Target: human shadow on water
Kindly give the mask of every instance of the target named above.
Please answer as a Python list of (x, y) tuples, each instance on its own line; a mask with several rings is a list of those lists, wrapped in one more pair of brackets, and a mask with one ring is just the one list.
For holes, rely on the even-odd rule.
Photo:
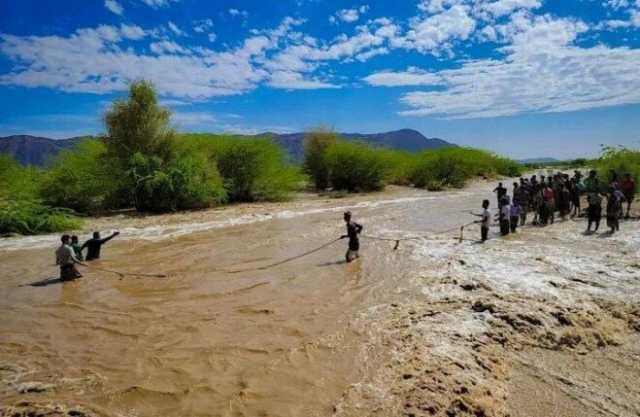
[(344, 260), (340, 260), (340, 261), (327, 262), (315, 265), (319, 267), (335, 266), (340, 265), (344, 265), (348, 263)]
[(609, 238), (613, 236), (614, 234), (615, 233), (610, 230), (605, 232), (604, 232), (599, 235), (598, 238)]
[(62, 280), (61, 278), (57, 277), (53, 277), (49, 278), (46, 278), (41, 280), (26, 284), (20, 285), (20, 287), (28, 287), (26, 286), (35, 287), (46, 287), (51, 285), (62, 284), (74, 281), (78, 279), (80, 279), (79, 278), (68, 280)]

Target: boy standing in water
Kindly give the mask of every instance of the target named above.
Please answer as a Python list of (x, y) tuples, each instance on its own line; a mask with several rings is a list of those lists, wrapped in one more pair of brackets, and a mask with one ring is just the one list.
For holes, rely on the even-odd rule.
[(344, 213), (344, 220), (346, 224), (347, 234), (342, 236), (341, 239), (349, 238), (349, 243), (348, 250), (345, 256), (346, 262), (349, 263), (358, 258), (359, 258), (359, 234), (363, 231), (363, 226), (359, 224), (352, 221), (352, 213), (348, 211)]
[(489, 206), (490, 204), (489, 200), (484, 200), (482, 204), (483, 210), (481, 214), (470, 213), (482, 219), (475, 222), (480, 223), (481, 227), (481, 242), (484, 243), (488, 239), (488, 235), (491, 219), (491, 214), (489, 210)]
[(514, 201), (510, 209), (510, 229), (511, 233), (516, 233), (521, 213), (522, 209), (518, 202)]

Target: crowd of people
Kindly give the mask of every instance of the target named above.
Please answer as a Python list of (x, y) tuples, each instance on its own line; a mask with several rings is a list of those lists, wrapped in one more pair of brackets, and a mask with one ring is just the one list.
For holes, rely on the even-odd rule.
[[(526, 224), (528, 215), (533, 214), (532, 225), (545, 226), (554, 223), (557, 215), (564, 220), (569, 216), (574, 217), (582, 215), (582, 207), (583, 195), (586, 199), (587, 233), (598, 232), (603, 212), (603, 201), (606, 197), (605, 215), (611, 235), (620, 229), (620, 218), (630, 216), (630, 209), (635, 197), (636, 184), (631, 174), (626, 173), (621, 180), (617, 172), (611, 171), (607, 180), (600, 179), (597, 172), (592, 170), (584, 180), (581, 171), (575, 171), (573, 177), (565, 173), (559, 173), (547, 177), (534, 175), (530, 178), (520, 178), (519, 182), (514, 182), (511, 197), (502, 182), (494, 190), (497, 196), (498, 210), (496, 217), (502, 236), (517, 232), (518, 227)], [(489, 200), (484, 200), (482, 206), (484, 212), (475, 215), (481, 218), (481, 238), (483, 242), (487, 240), (491, 217)], [(626, 202), (626, 214), (624, 206)]]

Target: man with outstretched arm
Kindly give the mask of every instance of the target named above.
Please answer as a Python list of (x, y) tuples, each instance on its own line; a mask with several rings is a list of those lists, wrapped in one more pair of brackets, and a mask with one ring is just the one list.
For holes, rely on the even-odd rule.
[(363, 231), (363, 226), (359, 224), (352, 221), (352, 213), (348, 211), (344, 213), (344, 220), (346, 224), (347, 234), (342, 236), (341, 239), (349, 238), (349, 244), (348, 249), (345, 256), (346, 262), (349, 263), (358, 258), (359, 258), (359, 234)]
[(87, 255), (85, 259), (88, 261), (99, 259), (102, 245), (115, 237), (119, 235), (119, 232), (115, 232), (107, 238), (101, 239), (100, 233), (97, 231), (93, 233), (93, 238), (85, 242), (80, 250), (88, 249)]
[(66, 234), (61, 237), (61, 244), (55, 252), (56, 260), (56, 265), (59, 265), (60, 269), (60, 281), (68, 281), (82, 277), (82, 274), (76, 269), (75, 265), (78, 264), (84, 265), (76, 257), (73, 249), (70, 244), (71, 237)]
[(482, 204), (483, 210), (481, 214), (471, 213), (473, 215), (482, 219), (475, 222), (481, 224), (481, 242), (485, 242), (488, 238), (488, 234), (491, 220), (491, 214), (489, 210), (489, 206), (490, 204), (489, 200), (484, 200)]

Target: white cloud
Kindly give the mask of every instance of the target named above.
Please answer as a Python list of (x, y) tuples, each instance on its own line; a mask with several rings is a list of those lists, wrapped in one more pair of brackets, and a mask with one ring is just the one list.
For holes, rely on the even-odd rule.
[(122, 6), (115, 0), (105, 0), (104, 5), (108, 10), (117, 15), (122, 15), (124, 10)]
[(150, 44), (150, 50), (158, 55), (169, 54), (182, 54), (187, 55), (191, 54), (191, 51), (171, 41), (160, 41), (158, 42), (154, 42)]
[(463, 41), (468, 39), (474, 31), (476, 27), (476, 22), (469, 14), (470, 10), (467, 6), (455, 5), (448, 9), (437, 14), (432, 15), (422, 19), (416, 19), (411, 24), (411, 28), (406, 35), (403, 45), (407, 48), (416, 49), (422, 53), (431, 53), (438, 55), (442, 49), (447, 50), (451, 49), (454, 41)]
[[(512, 35), (512, 44), (505, 48), (507, 55), (503, 60), (491, 59), (464, 61), (459, 68), (438, 71), (430, 74), (441, 79), (445, 88), (437, 91), (415, 91), (404, 95), (401, 101), (411, 109), (400, 113), (407, 116), (432, 116), (450, 118), (471, 118), (505, 116), (528, 112), (563, 112), (640, 102), (640, 78), (636, 69), (640, 66), (640, 50), (621, 47), (611, 48), (601, 45), (590, 48), (582, 48), (575, 46), (576, 37), (588, 29), (584, 24), (566, 19), (555, 20), (549, 17), (537, 17), (529, 21), (528, 27)], [(400, 73), (369, 76), (380, 82), (400, 82), (408, 74)]]
[(439, 75), (432, 73), (413, 67), (409, 67), (406, 71), (402, 72), (384, 71), (372, 74), (364, 78), (365, 81), (371, 85), (376, 86), (392, 87), (407, 86), (430, 86), (439, 85), (443, 83), (442, 79)]
[(213, 43), (217, 39), (217, 35), (214, 33), (212, 32), (208, 34), (208, 40)]
[(178, 36), (186, 36), (187, 34), (178, 27), (174, 22), (170, 21), (167, 24), (167, 26), (171, 32)]
[(369, 9), (369, 5), (363, 5), (356, 8), (348, 9), (344, 9), (340, 10), (333, 15), (328, 18), (331, 23), (337, 23), (338, 20), (348, 23), (352, 23), (358, 21), (361, 15), (366, 13)]
[(239, 16), (245, 18), (247, 18), (249, 13), (245, 10), (241, 10), (234, 8), (230, 8), (228, 11), (231, 16)]
[(289, 71), (276, 71), (271, 76), (267, 84), (268, 85), (275, 88), (295, 90), (316, 89), (341, 88), (339, 86), (316, 79), (305, 79), (300, 73)]
[(158, 8), (165, 7), (169, 6), (171, 2), (176, 2), (181, 0), (140, 0), (145, 4), (153, 8)]
[(202, 20), (196, 21), (194, 23), (193, 30), (198, 33), (204, 33), (209, 31), (214, 25), (213, 21), (210, 19), (206, 19)]
[[(283, 75), (271, 76), (272, 71), (265, 68), (269, 60), (267, 53), (277, 51), (282, 41), (291, 35), (293, 27), (300, 24), (300, 20), (286, 18), (280, 25), (272, 30), (260, 31), (245, 40), (240, 47), (223, 51), (215, 51), (200, 47), (189, 48), (171, 40), (152, 42), (149, 47), (153, 54), (141, 54), (130, 48), (122, 48), (123, 39), (139, 32), (128, 27), (124, 29), (105, 25), (94, 28), (80, 29), (67, 36), (20, 36), (0, 34), (0, 53), (15, 63), (13, 71), (0, 75), (0, 85), (13, 85), (50, 88), (62, 91), (101, 94), (125, 90), (130, 81), (141, 78), (153, 81), (162, 97), (185, 98), (200, 100), (218, 96), (241, 94), (256, 88), (259, 84), (271, 81), (276, 85), (285, 85), (287, 80)], [(296, 80), (298, 88), (326, 88), (326, 83), (310, 78), (296, 79), (289, 77), (290, 88), (295, 88)]]
[(146, 32), (140, 27), (135, 25), (131, 25), (121, 24), (120, 28), (120, 32), (123, 37), (127, 39), (134, 40), (138, 40), (142, 39), (146, 36)]

